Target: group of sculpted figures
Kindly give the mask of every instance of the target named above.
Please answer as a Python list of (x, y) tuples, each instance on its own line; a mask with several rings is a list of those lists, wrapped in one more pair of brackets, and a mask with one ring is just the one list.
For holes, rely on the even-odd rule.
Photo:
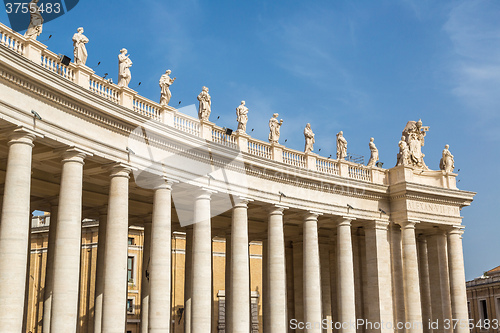
[[(397, 165), (411, 166), (418, 169), (429, 170), (424, 161), (424, 155), (422, 151), (425, 136), (430, 127), (422, 126), (422, 120), (409, 121), (403, 131), (399, 145), (399, 152), (397, 156)], [(35, 39), (41, 34), (44, 21), (37, 4), (40, 0), (31, 0), (29, 4), (30, 22), (24, 36), (29, 39)], [(81, 26), (73, 36), (74, 56), (74, 63), (78, 65), (85, 65), (88, 57), (86, 45), (90, 40), (83, 34), (84, 30)], [(127, 88), (131, 80), (131, 70), (132, 62), (129, 57), (127, 49), (123, 48), (118, 56), (119, 63), (118, 86)], [(170, 87), (177, 78), (170, 78), (171, 70), (167, 70), (160, 78), (159, 85), (161, 90), (160, 105), (165, 107), (169, 104), (171, 97)], [(208, 88), (204, 86), (197, 98), (199, 102), (199, 120), (208, 121), (211, 111), (211, 99)], [(245, 135), (249, 109), (245, 105), (245, 101), (241, 101), (240, 105), (236, 109), (236, 113), (238, 125), (236, 133)], [(279, 144), (280, 128), (283, 123), (282, 119), (278, 120), (279, 113), (274, 113), (269, 122), (270, 133), (268, 139), (271, 144)], [(440, 162), (440, 169), (447, 173), (454, 172), (454, 157), (449, 150), (449, 145), (445, 145)], [(344, 160), (347, 156), (347, 141), (344, 137), (342, 131), (336, 134), (337, 160)], [(304, 130), (305, 146), (304, 153), (312, 153), (315, 140), (315, 136), (308, 122)], [(379, 159), (379, 154), (374, 142), (374, 138), (370, 138), (369, 146), (371, 154), (367, 166), (374, 167)]]

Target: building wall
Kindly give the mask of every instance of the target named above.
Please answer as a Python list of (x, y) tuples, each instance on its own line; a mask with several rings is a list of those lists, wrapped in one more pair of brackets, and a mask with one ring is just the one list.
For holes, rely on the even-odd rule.
[[(496, 332), (500, 331), (500, 304), (500, 275), (483, 278), (478, 278), (472, 281), (467, 282), (467, 297), (469, 313), (469, 318), (473, 319), (475, 326), (472, 330), (473, 333), (492, 332)], [(481, 301), (486, 301), (486, 316), (490, 321), (497, 320), (498, 322), (494, 322), (489, 329), (485, 327), (480, 327), (480, 323), (484, 323), (485, 316), (481, 308)]]
[[(44, 292), (48, 241), (48, 220), (38, 219), (32, 226), (29, 279), (29, 289), (27, 303), (27, 309), (26, 332), (42, 333)], [(98, 222), (90, 221), (83, 224), (82, 239), (79, 308), (79, 315), (77, 327), (77, 333), (94, 333), (94, 312), (96, 272), (98, 237)], [(127, 314), (126, 333), (139, 333), (141, 316), (141, 297), (140, 288), (142, 281), (144, 235), (141, 227), (129, 227), (129, 257), (134, 257), (133, 276), (128, 285), (128, 298), (133, 300), (133, 310)], [(184, 283), (185, 261), (185, 235), (181, 233), (173, 233), (172, 242), (172, 300), (171, 333), (184, 333)], [(217, 333), (219, 298), (219, 291), (225, 291), (225, 270), (226, 260), (225, 255), (226, 247), (224, 238), (215, 238), (213, 242), (213, 331)], [(253, 293), (260, 295), (262, 288), (261, 274), (262, 270), (262, 247), (260, 242), (254, 242), (249, 245), (250, 257), (251, 287)], [(261, 297), (258, 297), (259, 321), (259, 331), (262, 331), (262, 306)]]

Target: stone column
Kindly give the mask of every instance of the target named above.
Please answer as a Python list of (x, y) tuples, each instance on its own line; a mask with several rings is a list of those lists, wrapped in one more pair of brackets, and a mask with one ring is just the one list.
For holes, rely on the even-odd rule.
[[(294, 299), (294, 270), (293, 249), (292, 242), (286, 242), (285, 245), (286, 269), (287, 287), (287, 310), (288, 320), (295, 318)], [(293, 333), (298, 332), (289, 325), (288, 332)]]
[(108, 209), (107, 205), (99, 210), (98, 244), (97, 250), (96, 271), (95, 291), (94, 320), (94, 333), (101, 333), (102, 323), (102, 307), (103, 303), (104, 281), (104, 271), (106, 234), (107, 217)]
[[(372, 221), (369, 226), (365, 227), (367, 288), (368, 312), (368, 316), (367, 320), (373, 323), (391, 323), (391, 327), (394, 327), (392, 293), (391, 265), (390, 258), (390, 247), (388, 235), (388, 222), (384, 221)], [(367, 330), (370, 332), (393, 332), (394, 330), (386, 325), (384, 325), (378, 329)]]
[(466, 323), (468, 323), (468, 314), (465, 277), (464, 268), (462, 241), (461, 237), (463, 233), (462, 226), (456, 226), (448, 233), (449, 255), (450, 280), (451, 288), (452, 311), (453, 319), (459, 319), (459, 324), (454, 331), (457, 333), (468, 333), (468, 329)]
[(43, 333), (49, 333), (50, 331), (51, 309), (52, 301), (54, 260), (55, 247), (56, 231), (57, 226), (58, 204), (58, 200), (52, 200), (51, 203), (50, 219), (48, 241), (48, 246), (46, 264), (45, 280), (44, 293), (43, 314), (43, 318), (42, 329)]
[(150, 280), (149, 311), (148, 327), (150, 333), (168, 333), (170, 329), (171, 305), (171, 202), (171, 182), (166, 182), (155, 188), (154, 193), (151, 238)]
[(321, 323), (322, 319), (322, 302), (320, 264), (318, 233), (318, 219), (319, 213), (309, 212), (304, 216), (303, 229), (303, 290), (304, 312), (304, 318), (305, 322), (312, 323), (313, 328), (309, 329), (305, 328), (305, 332), (312, 333), (322, 333), (321, 325), (314, 325), (316, 323)]
[(418, 247), (419, 268), (420, 276), (420, 286), (421, 294), (422, 312), (422, 316), (424, 324), (424, 333), (428, 333), (432, 331), (429, 326), (429, 321), (432, 320), (432, 311), (431, 295), (429, 277), (428, 255), (427, 244), (427, 240), (425, 235), (422, 234), (417, 237)]
[(205, 189), (201, 189), (195, 197), (194, 210), (193, 241), (192, 280), (191, 328), (192, 332), (211, 332), (212, 320), (212, 253), (211, 220), (210, 202), (212, 191)]
[(225, 239), (226, 239), (225, 248), (225, 331), (231, 332), (232, 319), (231, 312), (232, 311), (231, 304), (231, 294), (232, 296), (231, 287), (231, 264), (232, 250), (231, 252), (232, 244), (232, 236), (230, 231), (226, 232)]
[(331, 290), (330, 255), (330, 244), (320, 244), (321, 285), (322, 299), (323, 319), (327, 320), (329, 324), (327, 328), (322, 331), (328, 333), (332, 333), (332, 329), (330, 323), (332, 320), (332, 305)]
[(150, 270), (151, 272), (150, 264), (151, 242), (151, 235), (152, 225), (151, 221), (144, 221), (144, 238), (143, 245), (142, 268), (141, 291), (141, 333), (148, 333), (149, 325), (148, 326), (149, 308), (150, 284)]
[(233, 211), (231, 235), (231, 271), (230, 294), (231, 300), (230, 305), (231, 309), (229, 313), (231, 317), (231, 326), (229, 332), (240, 333), (246, 333), (250, 331), (251, 324), (250, 317), (250, 275), (248, 225), (248, 199), (241, 199), (241, 201), (234, 206)]
[(354, 278), (353, 255), (351, 232), (351, 218), (342, 218), (337, 227), (337, 240), (338, 284), (338, 321), (347, 324), (339, 330), (342, 333), (356, 333), (356, 329), (349, 324), (356, 322), (355, 307), (355, 293)]
[(8, 156), (6, 169), (0, 230), (0, 333), (18, 333), (22, 331), (24, 310), (26, 277), (28, 264), (29, 231), (31, 220), (30, 203), (31, 170), (33, 142), (36, 136), (30, 130), (17, 129), (10, 135)]
[[(338, 295), (338, 268), (337, 245), (337, 235), (336, 230), (332, 230), (330, 237), (330, 242), (329, 246), (330, 250), (330, 278), (331, 300), (331, 304), (332, 318), (334, 322), (339, 321), (338, 300), (339, 300)], [(336, 332), (335, 327), (331, 331)]]
[(78, 311), (80, 279), (81, 240), (82, 202), (83, 169), (85, 153), (78, 148), (70, 148), (63, 153), (61, 182), (60, 186), (58, 218), (55, 245), (53, 287), (52, 305), (51, 332), (72, 332), (76, 330)]
[[(303, 262), (303, 253), (304, 249), (303, 240), (303, 235), (299, 235), (300, 239), (294, 240), (292, 243), (293, 248), (294, 270), (294, 280), (293, 278), (294, 286), (294, 315), (293, 319), (295, 319), (299, 322), (304, 322), (304, 286), (303, 288), (304, 280), (303, 282), (304, 275), (303, 271), (304, 267)], [(305, 330), (297, 328), (295, 331), (296, 333), (300, 333)]]
[(122, 165), (118, 165), (112, 168), (108, 204), (108, 216), (106, 230), (106, 238), (104, 264), (104, 285), (102, 319), (102, 333), (124, 333), (126, 322), (127, 282), (128, 235), (128, 200), (130, 169)]
[(270, 318), (269, 314), (271, 305), (270, 303), (269, 288), (269, 275), (268, 271), (269, 267), (268, 263), (269, 261), (268, 252), (269, 248), (267, 239), (262, 240), (262, 273), (263, 295), (263, 322), (264, 332), (270, 332)]
[(186, 226), (186, 234), (185, 257), (185, 270), (184, 293), (184, 333), (191, 333), (191, 323), (192, 286), (192, 256), (193, 234), (193, 230), (192, 226)]
[(286, 268), (284, 244), (284, 234), (283, 215), (284, 207), (275, 206), (270, 209), (269, 215), (268, 232), (268, 262), (269, 300), (270, 306), (269, 310), (270, 328), (269, 333), (282, 333), (287, 331), (288, 323), (286, 309), (287, 305), (286, 290)]
[(411, 325), (410, 329), (406, 329), (406, 333), (422, 333), (423, 329), (421, 304), (418, 268), (417, 248), (416, 244), (415, 227), (416, 222), (411, 221), (399, 222), (401, 226), (402, 242), (403, 261), (404, 291), (406, 315), (406, 324)]

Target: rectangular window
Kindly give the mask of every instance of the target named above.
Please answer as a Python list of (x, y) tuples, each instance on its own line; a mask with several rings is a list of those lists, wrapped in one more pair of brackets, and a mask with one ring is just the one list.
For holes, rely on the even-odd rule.
[(496, 319), (500, 320), (500, 298), (497, 298), (496, 301), (496, 313), (497, 317)]
[(133, 237), (129, 237), (128, 240), (128, 245), (135, 245), (134, 238)]
[(479, 310), (482, 322), (483, 321), (490, 318), (488, 316), (487, 301), (485, 300), (479, 300)]
[(130, 314), (134, 314), (134, 300), (133, 298), (129, 298), (128, 300), (127, 298), (127, 313)]
[(134, 258), (133, 256), (129, 256), (128, 258), (127, 265), (128, 278), (128, 282), (131, 283), (133, 282), (134, 274)]

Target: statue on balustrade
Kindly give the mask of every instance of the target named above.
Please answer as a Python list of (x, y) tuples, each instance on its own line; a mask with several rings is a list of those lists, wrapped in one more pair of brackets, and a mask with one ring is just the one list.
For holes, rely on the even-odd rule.
[(161, 90), (160, 105), (162, 106), (166, 106), (168, 105), (171, 98), (171, 93), (169, 88), (173, 83), (176, 79), (176, 77), (172, 78), (170, 78), (171, 70), (166, 70), (165, 74), (164, 74), (160, 77), (159, 84)]
[(402, 135), (406, 138), (406, 142), (410, 153), (409, 158), (409, 165), (413, 166), (420, 169), (429, 170), (424, 161), (424, 157), (426, 155), (422, 153), (421, 149), (424, 144), (424, 137), (426, 136), (426, 132), (430, 129), (426, 126), (422, 126), (422, 121), (420, 120), (416, 122), (414, 121), (409, 121), (406, 126), (402, 133)]
[(313, 151), (313, 146), (315, 142), (315, 135), (312, 130), (311, 127), (310, 123), (307, 123), (307, 124), (304, 130), (305, 144), (305, 153), (309, 153)]
[(132, 66), (132, 62), (129, 58), (129, 55), (127, 55), (128, 50), (124, 48), (120, 50), (120, 55), (118, 55), (119, 63), (119, 75), (118, 86), (123, 87), (128, 87), (129, 84), (131, 80), (131, 74), (130, 67)]
[(449, 144), (445, 145), (445, 148), (442, 153), (442, 158), (440, 161), (440, 169), (448, 173), (449, 173), (453, 172), (454, 168), (454, 157), (449, 150)]
[(280, 128), (283, 122), (281, 118), (278, 122), (277, 118), (279, 115), (278, 113), (274, 113), (272, 118), (269, 120), (269, 124), (270, 132), (268, 139), (270, 143), (278, 144), (279, 142), (280, 132)]
[(337, 160), (344, 160), (347, 155), (347, 141), (343, 136), (343, 131), (340, 131), (337, 135)]
[(87, 60), (88, 55), (87, 51), (86, 46), (85, 44), (89, 42), (89, 39), (84, 35), (83, 34), (84, 30), (81, 26), (73, 36), (72, 41), (73, 39), (74, 53), (74, 63), (77, 64), (81, 65), (85, 65)]
[(199, 102), (199, 113), (198, 115), (200, 120), (208, 121), (211, 113), (211, 97), (209, 94), (209, 89), (205, 86), (204, 86), (201, 93), (199, 94), (197, 98)]
[(246, 131), (246, 127), (248, 120), (248, 109), (245, 105), (245, 101), (241, 101), (241, 105), (236, 108), (236, 112), (238, 125), (237, 133), (245, 133)]
[(369, 146), (371, 154), (370, 158), (367, 165), (368, 167), (372, 167), (376, 165), (376, 164), (379, 159), (379, 154), (375, 144), (374, 143), (374, 138), (370, 138)]
[(37, 4), (40, 0), (33, 0), (29, 2), (30, 22), (26, 32), (25, 32), (24, 36), (30, 39), (35, 39), (42, 33), (42, 29), (44, 20), (40, 12), (40, 10)]
[(410, 152), (408, 146), (406, 142), (406, 139), (403, 135), (402, 137), (398, 144), (399, 148), (399, 152), (397, 156), (397, 166), (402, 165), (410, 165)]

